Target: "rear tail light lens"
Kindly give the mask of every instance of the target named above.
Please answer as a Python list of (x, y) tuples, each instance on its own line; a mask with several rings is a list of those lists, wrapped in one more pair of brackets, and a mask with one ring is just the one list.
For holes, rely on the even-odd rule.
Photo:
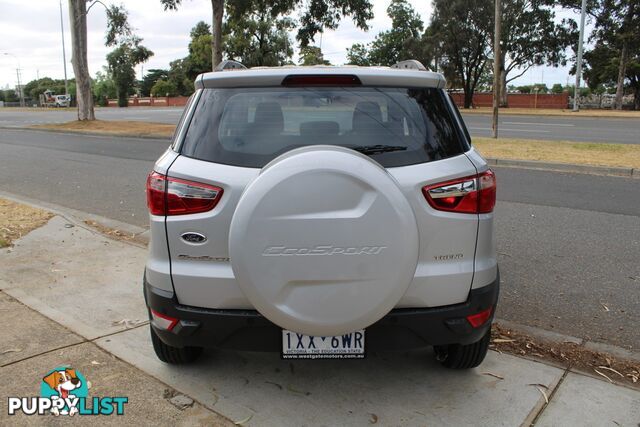
[(492, 212), (494, 208), (496, 199), (496, 181), (494, 172), (489, 170), (475, 176), (467, 177), (441, 183), (425, 186), (422, 190), (425, 197), (428, 202), (434, 209), (451, 212), (475, 214)]
[(473, 328), (477, 328), (485, 324), (490, 318), (493, 311), (493, 306), (487, 309), (475, 314), (467, 316), (467, 320)]
[(152, 322), (154, 326), (160, 329), (170, 331), (175, 327), (179, 320), (179, 319), (168, 316), (151, 309)]
[(222, 196), (223, 190), (222, 188), (207, 184), (170, 177), (164, 175), (156, 172), (151, 172), (148, 177), (146, 189), (147, 193), (147, 202), (149, 210), (152, 215), (179, 215), (199, 213), (212, 210), (217, 204)]

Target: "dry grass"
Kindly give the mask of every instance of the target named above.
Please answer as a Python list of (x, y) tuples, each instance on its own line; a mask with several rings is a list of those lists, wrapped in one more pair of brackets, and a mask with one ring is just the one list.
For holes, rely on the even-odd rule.
[(10, 246), (13, 242), (33, 230), (45, 224), (53, 215), (49, 212), (13, 202), (5, 199), (0, 199), (0, 247)]
[(33, 128), (50, 130), (54, 130), (72, 132), (88, 132), (109, 135), (146, 136), (164, 138), (171, 137), (175, 129), (175, 125), (169, 124), (148, 122), (136, 121), (106, 121), (97, 120), (93, 121), (72, 121), (64, 123), (45, 124), (32, 126)]
[[(640, 119), (640, 111), (597, 110), (581, 110), (575, 113), (570, 109), (544, 109), (522, 108), (501, 108), (498, 114), (505, 115), (525, 115), (548, 116), (581, 117), (620, 118), (633, 118)], [(488, 107), (481, 107), (473, 109), (460, 109), (463, 114), (492, 114), (492, 108)]]
[(568, 368), (576, 369), (613, 383), (623, 384), (635, 388), (640, 388), (640, 362), (626, 359), (609, 354), (588, 349), (581, 345), (571, 342), (555, 342), (543, 340), (518, 331), (511, 330), (498, 324), (494, 324), (492, 330), (491, 348), (501, 353), (505, 352), (519, 356), (552, 363)]
[(146, 247), (147, 243), (146, 240), (141, 238), (139, 235), (130, 233), (120, 230), (109, 227), (95, 221), (91, 220), (84, 220), (83, 222), (100, 233), (105, 235), (115, 240), (119, 240), (129, 242), (133, 242), (141, 245)]
[(486, 157), (491, 158), (521, 160), (531, 160), (600, 166), (640, 168), (640, 145), (626, 144), (615, 144), (555, 141), (530, 140), (526, 139), (502, 138), (497, 139), (477, 137), (473, 139), (475, 147)]

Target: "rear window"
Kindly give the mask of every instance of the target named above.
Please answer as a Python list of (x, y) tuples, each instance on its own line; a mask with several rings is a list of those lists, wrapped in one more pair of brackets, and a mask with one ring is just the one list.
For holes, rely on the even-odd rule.
[(262, 88), (204, 89), (196, 107), (181, 149), (183, 155), (207, 161), (237, 166), (261, 168), (280, 154), (296, 148), (320, 144), (336, 145), (354, 149), (368, 155), (385, 167), (403, 166), (437, 160), (461, 154), (469, 148), (456, 126), (441, 90), (429, 88), (319, 87), (268, 87)]

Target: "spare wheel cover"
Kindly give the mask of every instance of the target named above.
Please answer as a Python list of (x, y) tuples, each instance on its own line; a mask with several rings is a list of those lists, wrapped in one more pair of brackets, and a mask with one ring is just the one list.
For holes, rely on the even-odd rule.
[(419, 248), (416, 220), (410, 204), (387, 171), (368, 157), (349, 149), (332, 146), (313, 146), (290, 151), (268, 164), (257, 178), (247, 186), (238, 204), (230, 226), (229, 249), (233, 272), (243, 293), (261, 314), (284, 329), (315, 336), (339, 335), (365, 328), (380, 319), (391, 310), (405, 293), (415, 274)]

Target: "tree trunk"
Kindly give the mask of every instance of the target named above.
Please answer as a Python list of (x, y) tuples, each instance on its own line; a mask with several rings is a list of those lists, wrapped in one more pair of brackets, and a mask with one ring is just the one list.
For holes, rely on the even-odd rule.
[(626, 72), (626, 65), (628, 53), (628, 42), (625, 40), (623, 43), (621, 51), (616, 91), (615, 102), (615, 108), (618, 110), (622, 110), (623, 99), (624, 91), (624, 83)]
[(508, 107), (507, 86), (507, 72), (505, 67), (506, 57), (506, 53), (503, 48), (500, 54), (500, 59), (499, 57), (500, 62), (499, 67), (500, 65), (500, 92), (499, 107), (504, 108)]
[(500, 100), (499, 107), (504, 108), (508, 107), (508, 103), (507, 82), (507, 75), (503, 65), (501, 68), (500, 77)]
[(222, 60), (222, 27), (224, 11), (224, 0), (211, 0), (213, 13), (212, 34), (212, 64), (213, 70)]
[(473, 91), (470, 90), (465, 87), (464, 92), (464, 108), (467, 109), (471, 108), (473, 103)]
[(90, 120), (95, 120), (93, 97), (91, 87), (91, 81), (88, 67), (87, 52), (86, 0), (69, 0), (69, 6), (70, 22), (72, 45), (72, 56), (71, 60), (76, 81), (77, 116), (79, 121)]
[(640, 110), (640, 87), (636, 86), (634, 92), (634, 110)]

